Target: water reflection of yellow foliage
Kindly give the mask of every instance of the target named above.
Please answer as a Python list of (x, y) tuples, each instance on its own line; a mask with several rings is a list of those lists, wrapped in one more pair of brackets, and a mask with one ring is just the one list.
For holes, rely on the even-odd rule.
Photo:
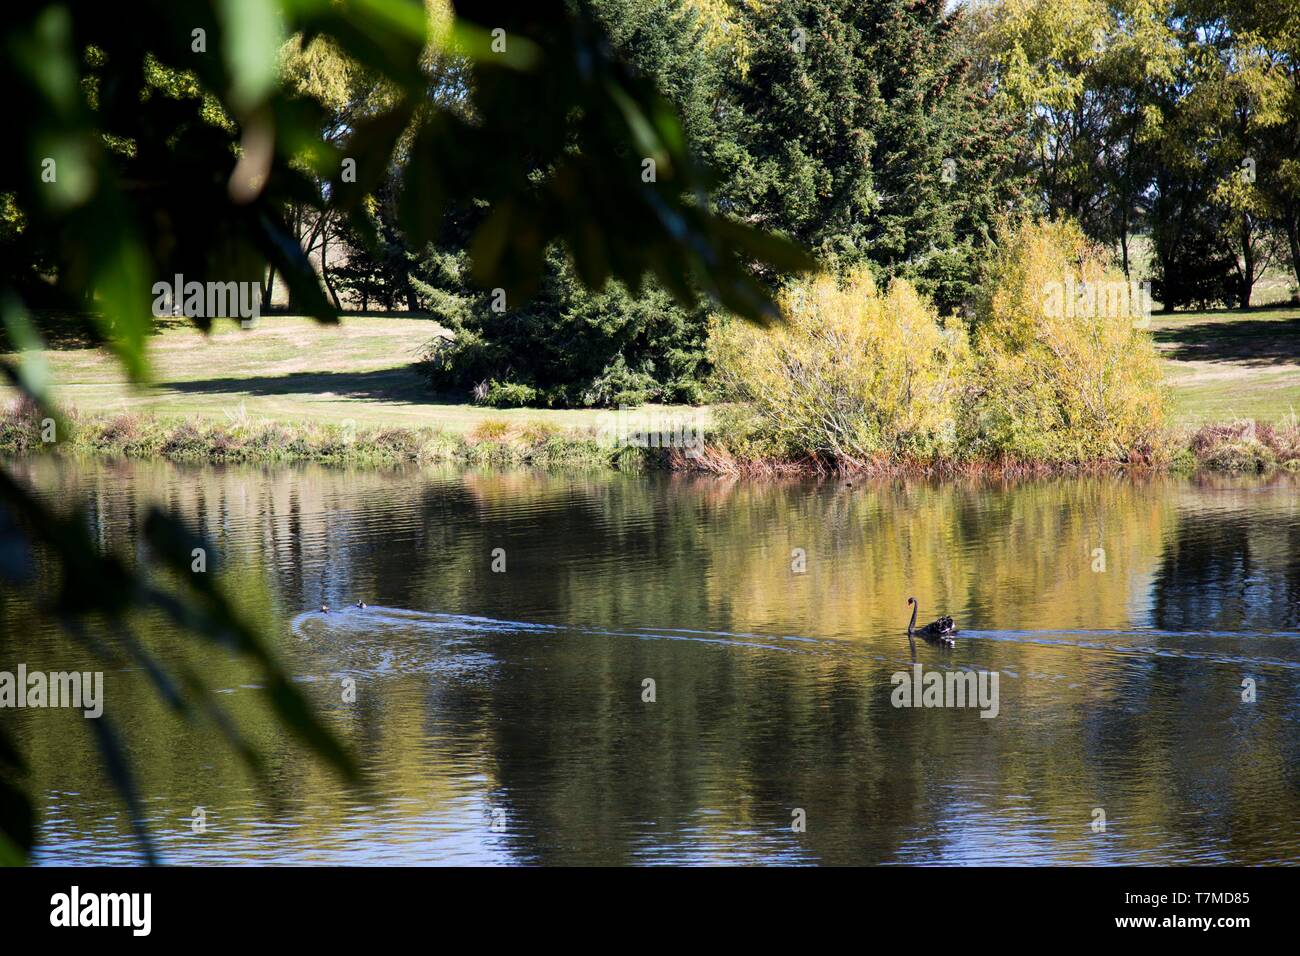
[[(1175, 518), (1176, 507), (1162, 482), (1095, 479), (1069, 482), (1026, 483), (991, 494), (979, 483), (909, 484), (893, 482), (767, 487), (741, 483), (717, 483), (708, 498), (711, 507), (726, 514), (728, 547), (715, 552), (709, 580), (717, 601), (730, 604), (739, 627), (776, 624), (806, 634), (847, 637), (898, 631), (906, 625), (908, 595), (920, 598), (923, 613), (958, 615), (960, 624), (986, 629), (1120, 628), (1128, 625)], [(806, 574), (793, 571), (794, 548), (806, 554)]]

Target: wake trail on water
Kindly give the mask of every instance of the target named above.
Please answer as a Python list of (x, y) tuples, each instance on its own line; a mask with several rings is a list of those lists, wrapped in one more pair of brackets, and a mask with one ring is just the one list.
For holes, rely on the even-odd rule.
[[(389, 632), (418, 633), (462, 639), (487, 636), (569, 636), (671, 641), (744, 650), (823, 655), (850, 653), (862, 656), (864, 644), (843, 639), (698, 629), (634, 626), (619, 628), (506, 620), (481, 616), (375, 606), (364, 609), (347, 607), (327, 614), (313, 611), (300, 614), (291, 620), (291, 633), (303, 640), (361, 638), (367, 643)], [(1173, 659), (1234, 666), (1279, 668), (1300, 671), (1300, 632), (1255, 632), (1062, 629), (1049, 631), (963, 630), (958, 633), (958, 646), (937, 659), (927, 661), (927, 666), (968, 669), (972, 666), (961, 658), (963, 647), (978, 647), (985, 652), (991, 644), (1034, 645), (1067, 651), (1076, 650), (1140, 660)], [(898, 654), (867, 653), (867, 658), (910, 665), (903, 640)], [(1270, 650), (1282, 650), (1286, 656), (1244, 652), (1240, 644), (1268, 641)], [(1198, 646), (1233, 641), (1234, 649)]]

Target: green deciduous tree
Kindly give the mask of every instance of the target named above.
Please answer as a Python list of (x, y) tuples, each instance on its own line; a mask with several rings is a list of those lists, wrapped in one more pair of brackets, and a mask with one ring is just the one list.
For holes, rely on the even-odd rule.
[(1044, 212), (1076, 218), (1091, 237), (1117, 247), (1124, 271), (1131, 270), (1130, 239), (1139, 232), (1151, 235), (1157, 293), (1167, 308), (1216, 300), (1249, 305), (1253, 286), (1278, 252), (1278, 235), (1293, 232), (1295, 201), (1295, 145), (1300, 134), (1300, 98), (1296, 94), (1295, 5), (1258, 0), (1002, 0), (984, 16), (980, 38), (994, 68), (1000, 93), (1019, 109), (1033, 144), (1024, 164), (1034, 171)]

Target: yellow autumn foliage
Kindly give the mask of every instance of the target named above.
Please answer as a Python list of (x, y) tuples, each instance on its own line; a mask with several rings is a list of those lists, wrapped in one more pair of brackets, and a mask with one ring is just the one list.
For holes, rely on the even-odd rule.
[(1105, 251), (1092, 245), (1074, 223), (1028, 221), (1006, 230), (982, 278), (973, 337), (976, 362), (962, 427), (963, 444), (974, 456), (1055, 462), (1120, 461), (1151, 458), (1161, 445), (1168, 401), (1158, 356), (1149, 331), (1149, 294), (1111, 265)]
[(709, 347), (723, 407), (718, 414), (720, 444), (741, 458), (818, 459), (841, 466), (952, 460), (1037, 464), (1154, 461), (1167, 456), (1167, 391), (1153, 340), (1148, 332), (1150, 301), (1147, 289), (1126, 279), (1073, 223), (1028, 221), (1003, 229), (1002, 240), (985, 269), (970, 331), (959, 318), (940, 319), (931, 304), (905, 281), (895, 280), (882, 296), (865, 269), (840, 280), (825, 274), (791, 285), (781, 299), (787, 323), (766, 330), (731, 321), (715, 324)]
[(780, 300), (787, 322), (769, 330), (737, 322), (719, 323), (709, 344), (721, 396), (727, 404), (719, 411), (720, 430), (731, 450), (745, 457), (828, 458), (842, 464), (863, 464), (891, 459), (929, 459), (949, 451), (954, 440), (963, 371), (969, 361), (966, 337), (958, 322), (946, 328), (931, 304), (904, 280), (895, 280), (882, 296), (866, 269), (839, 280), (823, 274), (788, 287)]

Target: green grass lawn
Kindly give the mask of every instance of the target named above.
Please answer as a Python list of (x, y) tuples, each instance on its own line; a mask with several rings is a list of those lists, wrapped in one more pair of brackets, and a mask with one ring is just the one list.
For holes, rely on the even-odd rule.
[[(440, 328), (427, 318), (348, 316), (336, 326), (322, 326), (306, 318), (270, 316), (245, 331), (234, 322), (219, 321), (207, 337), (183, 320), (163, 320), (148, 347), (155, 383), (143, 391), (126, 386), (114, 359), (73, 336), (44, 351), (62, 402), (84, 413), (143, 412), (165, 417), (252, 418), (286, 421), (354, 422), (359, 426), (437, 426), (465, 432), (484, 420), (544, 420), (560, 427), (597, 426), (601, 412), (594, 410), (489, 409), (437, 400), (425, 387), (414, 366), (421, 348)], [(1174, 391), (1176, 421), (1187, 424), (1245, 417), (1276, 421), (1300, 414), (1300, 308), (1284, 307), (1250, 312), (1210, 312), (1155, 316), (1151, 325)]]
[(1247, 313), (1219, 311), (1154, 316), (1151, 328), (1165, 362), (1167, 379), (1173, 387), (1175, 420), (1188, 424), (1244, 418), (1277, 421), (1300, 417), (1300, 307), (1276, 307)]
[(270, 316), (260, 318), (253, 329), (243, 330), (236, 321), (217, 320), (207, 336), (182, 319), (162, 320), (148, 347), (154, 384), (143, 390), (126, 385), (114, 357), (74, 336), (41, 354), (50, 367), (61, 403), (84, 413), (140, 412), (162, 417), (243, 418), (334, 423), (354, 422), (357, 426), (442, 427), (452, 431), (468, 431), (484, 419), (545, 421), (562, 428), (600, 425), (600, 410), (493, 409), (435, 399), (415, 369), (421, 347), (441, 330), (428, 318), (345, 316), (337, 326), (322, 325), (303, 317)]

